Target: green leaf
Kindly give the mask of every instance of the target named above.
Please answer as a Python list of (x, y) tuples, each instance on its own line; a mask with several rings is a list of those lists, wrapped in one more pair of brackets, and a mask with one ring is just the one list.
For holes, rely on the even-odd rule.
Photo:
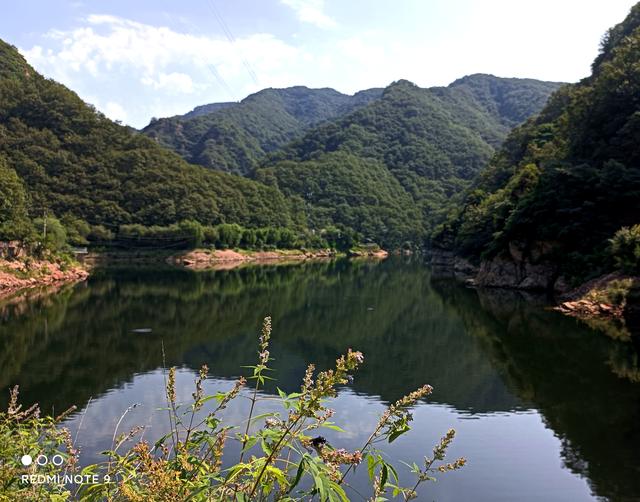
[(272, 451), (271, 445), (269, 445), (267, 441), (263, 439), (262, 441), (261, 439), (261, 447), (263, 451), (267, 456), (271, 455)]
[(251, 418), (250, 423), (254, 423), (254, 422), (267, 417), (277, 416), (280, 415), (276, 412), (268, 412), (270, 413), (265, 413), (258, 415), (255, 416)]
[(245, 452), (249, 450), (258, 442), (259, 438), (254, 436), (249, 436), (249, 437), (246, 441), (245, 445), (242, 451)]
[(296, 475), (289, 489), (289, 493), (296, 487), (299, 482), (304, 472), (304, 470), (306, 463), (306, 457), (305, 459), (306, 453), (301, 460), (298, 466), (297, 470)]
[(387, 465), (388, 464), (384, 463), (382, 465), (380, 483), (380, 485), (383, 489), (387, 481), (388, 475), (388, 470)]
[(399, 480), (397, 472), (394, 466), (390, 464), (386, 464), (396, 484), (400, 481)]
[(375, 467), (377, 464), (377, 462), (373, 455), (369, 455), (367, 458), (367, 465), (368, 473), (370, 481), (373, 481), (374, 477), (374, 471)]
[(329, 422), (324, 422), (326, 423), (321, 424), (321, 427), (326, 428), (340, 432), (346, 432), (345, 430), (338, 426), (334, 424)]
[(172, 435), (172, 432), (169, 432), (157, 440), (154, 445), (154, 449), (158, 449), (164, 442), (168, 437)]
[(396, 427), (390, 435), (389, 434), (388, 442), (391, 443), (396, 439), (410, 430), (410, 428), (407, 424), (403, 424)]
[(349, 499), (346, 494), (343, 488), (337, 483), (331, 480), (330, 485), (331, 491), (337, 495), (339, 495), (338, 496), (342, 502), (349, 502)]
[(214, 417), (214, 416), (210, 416), (206, 418), (205, 422), (207, 426), (208, 427), (213, 430), (215, 430), (218, 426), (220, 424), (220, 420)]

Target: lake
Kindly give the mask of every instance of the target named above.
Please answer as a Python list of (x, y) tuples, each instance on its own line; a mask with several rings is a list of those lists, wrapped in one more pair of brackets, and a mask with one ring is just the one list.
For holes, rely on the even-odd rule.
[[(394, 259), (381, 262), (353, 261), (257, 266), (229, 270), (196, 272), (167, 267), (110, 267), (97, 269), (87, 282), (63, 288), (53, 294), (31, 292), (25, 300), (0, 302), (0, 386), (4, 396), (10, 385), (20, 384), (22, 403), (40, 402), (43, 412), (58, 413), (75, 403), (79, 410), (66, 421), (81, 446), (81, 463), (103, 460), (98, 452), (110, 448), (116, 423), (131, 405), (118, 431), (144, 424), (145, 438), (152, 441), (166, 432), (167, 418), (158, 408), (164, 405), (162, 346), (168, 366), (178, 366), (178, 400), (189, 401), (196, 372), (204, 362), (211, 368), (205, 391), (229, 389), (245, 364), (254, 364), (257, 338), (263, 316), (273, 317), (272, 358), (279, 387), (291, 392), (297, 389), (308, 362), (324, 369), (350, 347), (364, 352), (365, 364), (330, 406), (336, 410), (334, 420), (345, 432), (322, 432), (334, 447), (360, 448), (387, 404), (427, 382), (434, 387), (434, 394), (414, 408), (413, 431), (384, 448), (410, 484), (412, 478), (400, 461), (419, 463), (450, 426), (458, 431), (448, 457), (466, 456), (469, 464), (460, 471), (442, 475), (436, 483), (422, 485), (419, 500), (458, 501), (573, 501), (603, 499), (615, 501), (640, 500), (640, 372), (638, 343), (616, 340), (546, 308), (544, 301), (507, 291), (478, 291), (434, 275), (421, 261)], [(353, 478), (352, 500), (362, 500), (364, 467)], [(229, 418), (244, 416), (241, 405), (228, 409)], [(275, 393), (272, 385), (263, 395)]]

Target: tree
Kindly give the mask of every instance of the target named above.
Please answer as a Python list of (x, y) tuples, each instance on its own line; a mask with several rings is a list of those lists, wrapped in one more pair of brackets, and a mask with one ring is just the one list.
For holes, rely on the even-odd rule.
[(232, 248), (236, 247), (240, 244), (243, 234), (243, 230), (241, 226), (237, 224), (222, 224), (218, 226), (219, 238), (219, 243), (220, 247), (225, 248)]
[(14, 169), (10, 168), (2, 157), (0, 157), (0, 240), (24, 240), (33, 234), (33, 228), (28, 217), (28, 198), (23, 184)]
[(65, 250), (67, 246), (67, 232), (63, 224), (56, 217), (48, 216), (45, 218), (37, 218), (34, 223), (38, 233), (37, 238), (43, 248), (49, 251), (56, 252)]

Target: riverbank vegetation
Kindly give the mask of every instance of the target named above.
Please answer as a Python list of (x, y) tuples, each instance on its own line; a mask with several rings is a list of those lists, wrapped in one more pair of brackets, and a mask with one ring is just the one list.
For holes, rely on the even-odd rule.
[[(375, 446), (381, 441), (392, 442), (410, 430), (411, 408), (433, 390), (426, 384), (388, 407), (360, 450), (349, 451), (327, 443), (320, 433), (323, 428), (342, 430), (333, 420), (333, 410), (327, 407), (339, 388), (350, 383), (352, 373), (364, 362), (363, 354), (350, 350), (336, 361), (333, 369), (317, 372), (313, 364), (308, 366), (299, 392), (288, 393), (278, 390), (282, 411), (258, 414), (261, 398), (260, 391), (269, 377), (271, 318), (265, 318), (259, 339), (257, 364), (249, 368), (249, 376), (237, 379), (230, 391), (206, 396), (202, 387), (209, 369), (204, 365), (196, 378), (191, 403), (183, 403), (176, 394), (176, 368), (171, 368), (166, 375), (165, 397), (169, 431), (152, 445), (140, 439), (143, 426), (124, 432), (114, 431), (114, 442), (103, 463), (79, 467), (79, 448), (61, 422), (74, 408), (55, 418), (41, 418), (36, 404), (25, 409), (18, 403), (18, 388), (12, 390), (7, 411), (0, 413), (0, 451), (7, 455), (0, 470), (0, 487), (3, 496), (14, 499), (63, 500), (201, 500), (240, 501), (263, 500), (292, 501), (318, 497), (322, 501), (346, 501), (350, 499), (349, 477), (358, 465), (366, 466), (372, 500), (385, 500), (389, 497), (407, 500), (416, 498), (419, 484), (436, 480), (436, 475), (462, 468), (466, 462), (462, 457), (448, 463), (445, 459), (447, 449), (455, 437), (455, 431), (450, 429), (420, 466), (414, 462), (410, 467), (416, 481), (409, 487), (400, 486), (397, 470)], [(221, 412), (241, 395), (251, 402), (247, 418), (239, 424), (225, 422)], [(59, 455), (65, 463), (57, 468), (51, 462), (41, 471), (36, 463), (23, 462), (24, 454), (35, 458), (38, 454)], [(37, 483), (37, 474), (52, 476), (58, 474), (97, 481), (71, 486), (55, 477), (46, 483)], [(240, 445), (239, 457), (229, 460), (226, 455), (228, 443), (233, 441)]]

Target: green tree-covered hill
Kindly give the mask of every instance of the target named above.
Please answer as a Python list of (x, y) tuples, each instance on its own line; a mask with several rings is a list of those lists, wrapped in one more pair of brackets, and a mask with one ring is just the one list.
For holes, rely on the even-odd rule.
[(153, 120), (142, 132), (167, 147), (172, 149), (190, 162), (221, 171), (244, 175), (251, 173), (263, 156), (302, 135), (304, 131), (317, 124), (341, 116), (378, 98), (383, 90), (373, 89), (360, 92), (351, 97), (331, 89), (311, 89), (301, 86), (282, 89), (265, 89), (249, 96), (238, 103), (217, 103), (200, 106), (185, 115)]
[[(256, 174), (257, 179), (277, 186), (287, 195), (303, 199), (311, 225), (319, 224), (330, 215), (334, 223), (356, 228), (365, 238), (378, 239), (388, 246), (397, 246), (406, 241), (419, 243), (441, 217), (449, 201), (463, 190), (488, 162), (507, 134), (510, 126), (536, 113), (559, 84), (521, 79), (503, 79), (487, 75), (473, 75), (459, 80), (445, 88), (422, 89), (407, 81), (398, 81), (386, 88), (381, 98), (343, 117), (310, 130), (304, 136), (272, 154)], [(378, 188), (371, 185), (372, 180), (379, 184)]]
[(110, 121), (65, 87), (40, 75), (32, 69), (14, 47), (0, 40), (0, 200), (0, 227), (5, 234), (0, 238), (17, 237), (27, 211), (31, 220), (46, 213), (62, 217), (79, 218), (91, 224), (102, 224), (110, 227), (122, 224), (165, 225), (184, 220), (195, 220), (209, 224), (224, 222), (239, 223), (248, 226), (273, 226), (290, 227), (296, 225), (289, 202), (278, 190), (252, 180), (192, 165), (147, 137)]
[[(373, 89), (348, 96), (329, 89), (312, 90), (302, 87), (267, 89), (236, 103), (217, 103), (197, 108), (185, 116), (155, 121), (141, 134), (110, 121), (63, 86), (36, 73), (11, 45), (0, 43), (0, 191), (19, 194), (18, 203), (0, 206), (0, 213), (10, 215), (14, 223), (1, 222), (7, 238), (19, 234), (24, 222), (51, 213), (68, 224), (76, 220), (113, 229), (121, 225), (169, 225), (189, 219), (205, 224), (237, 223), (247, 227), (278, 227), (347, 236), (346, 240), (374, 241), (390, 249), (408, 242), (419, 246), (437, 222), (444, 218), (446, 205), (469, 185), (472, 178), (485, 166), (512, 126), (538, 111), (557, 84), (523, 79), (502, 79), (487, 75), (471, 75), (442, 88), (423, 89), (401, 80), (383, 90)], [(220, 170), (246, 174), (243, 178)]]
[(623, 22), (609, 30), (602, 43), (600, 53), (592, 65), (592, 75), (576, 84), (567, 85), (556, 92), (540, 114), (512, 132), (503, 147), (467, 193), (460, 209), (454, 211), (447, 224), (439, 229), (436, 239), (441, 245), (454, 246), (458, 252), (471, 257), (492, 258), (504, 252), (515, 242), (525, 254), (533, 247), (544, 242), (548, 258), (558, 264), (558, 273), (578, 278), (606, 271), (612, 264), (608, 250), (610, 238), (622, 227), (640, 224), (640, 4), (636, 4)]

